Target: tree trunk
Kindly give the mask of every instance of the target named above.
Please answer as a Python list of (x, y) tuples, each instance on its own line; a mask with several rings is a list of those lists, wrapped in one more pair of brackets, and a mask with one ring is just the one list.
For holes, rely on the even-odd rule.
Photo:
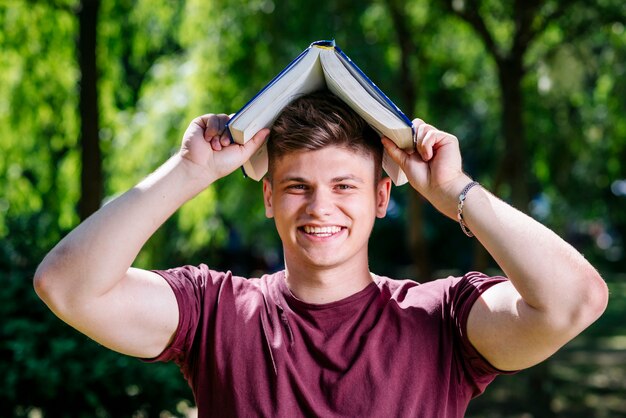
[[(404, 2), (396, 0), (386, 0), (393, 22), (397, 41), (401, 51), (400, 64), (400, 78), (399, 83), (402, 87), (401, 92), (402, 101), (401, 106), (405, 112), (413, 113), (417, 100), (417, 73), (411, 71), (410, 59), (418, 56), (417, 49), (412, 36), (416, 31), (410, 27), (407, 15), (403, 9)], [(432, 280), (432, 270), (424, 230), (424, 199), (413, 190), (409, 190), (407, 195), (408, 209), (407, 217), (408, 227), (408, 240), (412, 257), (416, 278), (420, 282)]]
[(523, 118), (523, 106), (522, 79), (524, 75), (523, 61), (523, 55), (512, 54), (511, 56), (497, 60), (501, 95), (501, 121), (505, 144), (503, 158), (497, 174), (494, 192), (498, 193), (501, 185), (509, 185), (511, 203), (520, 210), (526, 211), (529, 200), (529, 195), (527, 178), (528, 168), (528, 161)]
[(82, 152), (81, 157), (81, 194), (79, 204), (79, 214), (82, 221), (99, 208), (102, 201), (103, 191), (102, 159), (98, 133), (99, 133), (99, 115), (98, 106), (96, 48), (97, 19), (100, 4), (100, 0), (83, 0), (78, 14), (79, 23), (78, 56), (81, 77), (79, 87), (80, 91), (79, 100), (80, 122), (80, 144)]
[[(508, 187), (510, 203), (517, 208), (523, 211), (527, 211), (529, 198), (527, 175), (528, 171), (528, 152), (526, 146), (525, 130), (523, 118), (523, 104), (522, 81), (524, 76), (523, 57), (523, 50), (520, 55), (514, 54), (505, 58), (495, 57), (497, 64), (500, 87), (501, 119), (501, 127), (504, 140), (504, 152), (495, 176), (493, 193), (498, 196), (506, 196), (502, 189)], [(478, 271), (485, 271), (492, 259), (485, 249), (478, 243), (475, 248), (473, 268)]]

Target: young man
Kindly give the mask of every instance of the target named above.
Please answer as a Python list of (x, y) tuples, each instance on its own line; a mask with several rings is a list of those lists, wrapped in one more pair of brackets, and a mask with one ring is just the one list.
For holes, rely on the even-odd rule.
[[(193, 389), (200, 416), (377, 416), (462, 417), (471, 398), (481, 393), (497, 374), (527, 368), (547, 358), (598, 318), (607, 304), (607, 289), (601, 278), (579, 253), (548, 229), (494, 197), (462, 172), (458, 140), (417, 119), (417, 152), (405, 153), (386, 138), (380, 139), (364, 121), (332, 94), (322, 92), (299, 98), (282, 113), (268, 137), (269, 173), (263, 184), (266, 215), (273, 218), (284, 247), (285, 271), (247, 280), (201, 266), (150, 272), (129, 267), (145, 242), (174, 211), (213, 182), (241, 166), (263, 142), (270, 132), (264, 128), (246, 145), (231, 144), (225, 130), (227, 115), (205, 115), (194, 120), (184, 135), (180, 152), (137, 186), (104, 207), (62, 240), (43, 261), (34, 279), (38, 294), (62, 320), (104, 345), (120, 352), (148, 359), (177, 361)], [(390, 179), (381, 177), (382, 146), (405, 171), (413, 188), (447, 216), (456, 220), (459, 196), (463, 194), (462, 228), (476, 235), (508, 277), (487, 277), (478, 273), (426, 283), (391, 280), (368, 271), (368, 241), (375, 218), (385, 216), (391, 188)]]

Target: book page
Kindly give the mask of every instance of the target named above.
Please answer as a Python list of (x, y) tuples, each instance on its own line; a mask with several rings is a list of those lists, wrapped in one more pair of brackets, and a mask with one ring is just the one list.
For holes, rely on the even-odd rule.
[[(276, 104), (278, 99), (286, 95), (307, 84), (307, 81), (311, 75), (311, 69), (315, 67), (319, 67), (318, 58), (319, 52), (319, 48), (310, 48), (298, 58), (301, 58), (293, 62), (286, 68), (282, 72), (229, 121), (229, 128), (234, 141), (238, 143), (244, 143), (248, 140), (260, 129), (267, 125), (260, 122), (254, 122), (260, 114), (264, 114), (265, 119), (272, 112), (278, 113), (283, 109)], [(248, 132), (258, 127), (252, 134)], [(321, 81), (323, 87), (323, 75)], [(254, 127), (249, 126), (254, 123)]]
[(399, 147), (407, 149), (413, 148), (413, 135), (412, 128), (380, 102), (377, 96), (373, 97), (354, 77), (345, 67), (338, 57), (334, 50), (323, 50), (320, 54), (320, 58), (326, 79), (327, 88), (347, 103), (377, 131), (393, 140)]
[(297, 79), (292, 81), (290, 85), (277, 97), (262, 110), (260, 110), (256, 116), (244, 130), (244, 143), (254, 136), (260, 129), (271, 126), (282, 110), (285, 107), (298, 97), (325, 88), (325, 80), (321, 65), (319, 62), (319, 56), (316, 56), (314, 62), (307, 67), (303, 67), (302, 74)]
[(339, 51), (336, 55), (350, 73), (368, 93), (386, 108), (402, 119), (405, 119), (405, 122), (410, 125), (412, 123), (395, 104), (382, 93), (374, 83), (349, 59), (346, 55)]
[[(305, 94), (325, 88), (325, 80), (318, 54), (312, 55), (315, 59), (308, 67), (302, 66), (302, 72), (299, 77), (283, 90), (281, 94), (277, 97), (264, 109), (258, 109), (254, 119), (242, 131), (244, 143), (254, 136), (260, 129), (271, 126), (282, 110), (285, 107), (298, 97)], [(247, 176), (258, 181), (265, 175), (268, 169), (268, 159), (266, 145), (264, 144), (244, 165), (244, 170)]]

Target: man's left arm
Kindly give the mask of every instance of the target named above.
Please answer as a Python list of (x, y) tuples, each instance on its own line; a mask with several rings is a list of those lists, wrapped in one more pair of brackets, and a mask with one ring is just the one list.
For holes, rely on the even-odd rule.
[[(517, 370), (532, 366), (544, 360), (594, 322), (605, 310), (608, 299), (608, 290), (601, 277), (579, 252), (553, 232), (538, 222), (497, 198), (480, 186), (469, 189), (463, 207), (463, 219), (468, 228), (493, 257), (510, 281), (497, 284), (484, 292), (471, 309), (467, 325), (468, 337), (477, 350), (495, 367), (501, 370)], [(458, 140), (453, 136), (416, 119), (418, 153), (405, 153), (388, 140), (383, 140), (387, 152), (405, 171), (413, 187), (445, 215), (456, 220), (459, 195), (471, 179), (462, 172)]]
[(529, 367), (544, 360), (594, 322), (604, 311), (609, 296), (606, 285), (595, 269), (575, 249), (546, 227), (493, 196), (482, 188), (475, 188), (469, 192), (463, 209), (464, 219), (467, 225), (496, 261), (510, 281), (497, 284), (485, 292), (476, 302), (470, 312), (467, 327), (468, 337), (477, 350), (493, 365), (502, 370), (514, 370)]

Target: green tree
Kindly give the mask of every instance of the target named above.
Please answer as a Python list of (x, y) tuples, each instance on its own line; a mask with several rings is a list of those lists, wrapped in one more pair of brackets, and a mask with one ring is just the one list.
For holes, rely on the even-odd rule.
[[(24, 416), (37, 407), (47, 416), (148, 416), (166, 411), (182, 415), (191, 395), (175, 365), (149, 365), (112, 353), (76, 333), (53, 316), (34, 295), (30, 279), (38, 262), (59, 238), (105, 201), (133, 186), (177, 150), (182, 132), (192, 118), (202, 113), (235, 111), (313, 40), (333, 38), (407, 114), (420, 117), (459, 136), (467, 169), (489, 188), (524, 208), (531, 199), (530, 212), (568, 237), (608, 269), (623, 270), (623, 238), (626, 233), (625, 198), (611, 191), (611, 185), (625, 178), (626, 126), (624, 111), (626, 36), (624, 29), (624, 5), (615, 0), (603, 0), (595, 4), (552, 0), (527, 2), (392, 0), (357, 3), (342, 0), (326, 3), (225, 0), (157, 3), (146, 0), (58, 0), (54, 2), (0, 0), (0, 236), (0, 315), (7, 319), (0, 328), (0, 416)], [(245, 274), (280, 267), (279, 244), (271, 222), (263, 217), (260, 185), (235, 174), (217, 182), (173, 216), (150, 241), (136, 262), (139, 267), (154, 268), (199, 262)], [(438, 215), (406, 188), (394, 190), (394, 209), (385, 221), (377, 224), (372, 245), (372, 269), (394, 276), (404, 276), (404, 268), (419, 256), (419, 281), (427, 271), (471, 264), (471, 240), (449, 238), (461, 235), (456, 224)], [(526, 372), (502, 385), (519, 388), (520, 413), (527, 411), (529, 392)], [(545, 391), (543, 411), (553, 407), (545, 404), (565, 399), (592, 417), (592, 409), (581, 400)], [(414, 246), (409, 254), (398, 238), (409, 228)], [(488, 392), (491, 411), (499, 417), (507, 414)], [(518, 170), (510, 166), (513, 153), (523, 151)], [(554, 382), (554, 371), (547, 367), (544, 382)], [(511, 393), (510, 388), (495, 386), (499, 393)]]
[[(78, 222), (76, 207), (81, 199), (80, 179), (93, 181), (80, 175), (81, 159), (79, 135), (92, 145), (98, 145), (98, 102), (95, 98), (96, 83), (93, 50), (96, 24), (92, 4), (80, 8), (78, 3), (2, 2), (0, 6), (0, 61), (4, 63), (0, 83), (3, 93), (0, 103), (2, 157), (0, 161), (0, 226), (0, 281), (4, 290), (0, 296), (4, 321), (0, 331), (0, 367), (2, 371), (0, 405), (0, 416), (27, 416), (37, 408), (49, 417), (80, 416), (128, 416), (138, 413), (155, 415), (166, 409), (176, 412), (178, 401), (191, 395), (174, 366), (149, 366), (106, 350), (72, 330), (55, 318), (35, 296), (31, 280), (36, 266), (46, 252), (64, 233)], [(101, 205), (101, 190), (92, 193), (90, 184), (88, 192), (100, 198), (91, 199), (92, 205)], [(96, 177), (101, 158), (96, 152), (94, 165)], [(91, 33), (80, 35), (79, 22), (83, 18), (83, 28)], [(90, 69), (81, 72), (81, 63)], [(89, 46), (81, 45), (90, 38)], [(86, 94), (90, 100), (79, 99)]]

